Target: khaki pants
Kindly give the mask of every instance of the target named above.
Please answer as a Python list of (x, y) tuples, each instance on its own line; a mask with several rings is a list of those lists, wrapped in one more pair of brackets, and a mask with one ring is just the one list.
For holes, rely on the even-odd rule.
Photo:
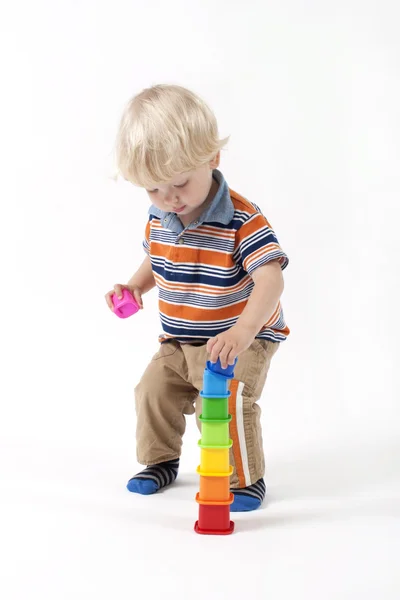
[[(203, 373), (209, 356), (206, 350), (206, 344), (181, 344), (175, 341), (171, 341), (162, 344), (145, 371), (135, 390), (137, 421), (137, 457), (139, 464), (150, 465), (177, 458), (181, 455), (182, 439), (186, 425), (185, 415), (196, 413), (196, 418), (201, 414), (201, 398), (198, 393), (202, 389)], [(261, 410), (257, 402), (264, 386), (271, 359), (280, 344), (256, 339), (249, 348), (239, 356), (235, 371), (235, 378), (230, 383), (229, 413), (233, 416), (230, 425), (230, 436), (234, 442), (230, 452), (230, 461), (234, 468), (231, 480), (231, 488), (242, 488), (254, 483), (264, 475), (265, 468), (260, 417)]]

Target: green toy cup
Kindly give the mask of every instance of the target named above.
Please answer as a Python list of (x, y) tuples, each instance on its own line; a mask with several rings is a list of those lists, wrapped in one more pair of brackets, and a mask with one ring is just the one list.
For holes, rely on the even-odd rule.
[(229, 404), (228, 401), (228, 397), (218, 398), (210, 398), (202, 395), (202, 417), (205, 419), (213, 419), (222, 420), (227, 419), (229, 414), (228, 409)]
[(202, 423), (201, 430), (202, 437), (200, 442), (206, 446), (224, 446), (229, 444), (229, 423), (232, 417), (230, 416), (226, 419), (219, 420), (215, 419), (205, 419), (201, 415), (199, 419)]

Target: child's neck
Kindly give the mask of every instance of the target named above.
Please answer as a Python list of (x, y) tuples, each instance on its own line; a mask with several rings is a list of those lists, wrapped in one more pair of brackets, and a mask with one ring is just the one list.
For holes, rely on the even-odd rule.
[(205, 201), (192, 212), (186, 215), (181, 215), (180, 219), (184, 227), (186, 227), (195, 221), (204, 211), (212, 202), (218, 190), (219, 186), (218, 182), (212, 177), (212, 181), (211, 185), (210, 190)]

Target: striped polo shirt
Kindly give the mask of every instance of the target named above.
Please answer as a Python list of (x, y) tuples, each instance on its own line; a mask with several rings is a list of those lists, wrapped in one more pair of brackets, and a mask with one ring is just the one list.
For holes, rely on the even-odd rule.
[[(199, 218), (185, 228), (176, 213), (164, 212), (151, 205), (143, 246), (151, 261), (154, 278), (158, 287), (160, 316), (163, 332), (159, 337), (160, 343), (173, 338), (181, 342), (191, 342), (208, 339), (227, 330), (235, 324), (241, 314), (254, 287), (251, 275), (257, 268), (273, 260), (279, 260), (282, 270), (288, 265), (288, 258), (281, 248), (274, 231), (258, 207), (229, 188), (221, 172), (215, 169), (212, 174), (219, 186), (215, 197)], [(284, 319), (280, 301), (271, 317), (255, 337), (276, 342), (284, 341), (290, 332)]]

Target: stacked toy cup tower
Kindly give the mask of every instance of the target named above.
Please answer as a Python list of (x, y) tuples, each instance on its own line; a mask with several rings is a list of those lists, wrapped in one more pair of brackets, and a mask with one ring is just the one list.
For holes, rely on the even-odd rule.
[(230, 519), (230, 505), (233, 501), (233, 495), (230, 491), (230, 477), (234, 469), (229, 463), (229, 450), (232, 445), (232, 441), (229, 437), (229, 423), (232, 417), (228, 414), (229, 398), (229, 382), (233, 377), (234, 365), (229, 365), (227, 369), (222, 368), (219, 359), (216, 364), (208, 361), (204, 372), (203, 383), (203, 389), (200, 394), (202, 398), (202, 413), (199, 418), (201, 425), (201, 432), (202, 436), (198, 443), (201, 450), (201, 461), (197, 471), (200, 476), (200, 490), (196, 497), (199, 507), (199, 518), (195, 525), (195, 531), (200, 534), (228, 535), (234, 531), (234, 524)]

